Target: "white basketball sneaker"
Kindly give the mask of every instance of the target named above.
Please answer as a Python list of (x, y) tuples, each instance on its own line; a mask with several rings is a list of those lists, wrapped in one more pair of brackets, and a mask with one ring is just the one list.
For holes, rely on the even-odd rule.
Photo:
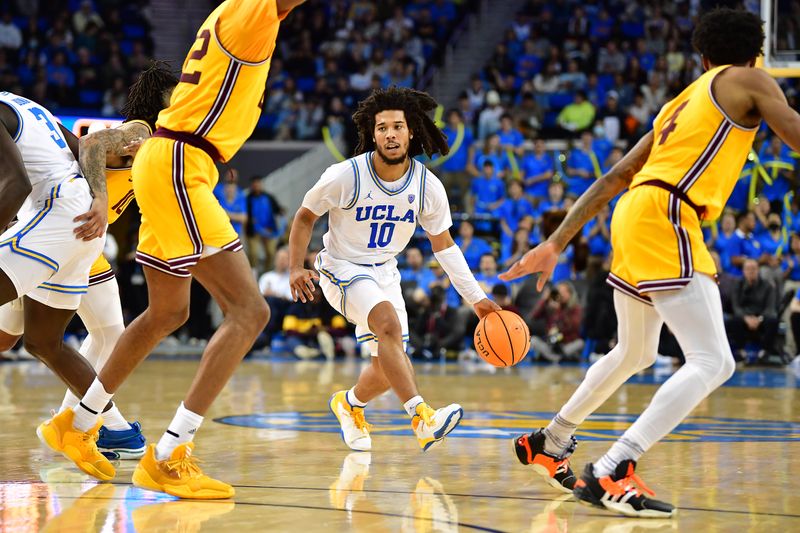
[(457, 404), (452, 404), (434, 411), (427, 403), (420, 403), (416, 408), (416, 413), (412, 418), (412, 427), (417, 437), (419, 444), (423, 451), (426, 451), (433, 446), (441, 442), (452, 430), (456, 428), (463, 416), (463, 410), (461, 406)]
[(343, 390), (336, 393), (331, 397), (329, 404), (330, 409), (338, 420), (341, 428), (341, 436), (346, 445), (352, 449), (358, 451), (367, 451), (371, 450), (371, 441), (369, 430), (371, 426), (366, 421), (364, 414), (364, 408), (352, 406), (347, 399), (347, 391)]

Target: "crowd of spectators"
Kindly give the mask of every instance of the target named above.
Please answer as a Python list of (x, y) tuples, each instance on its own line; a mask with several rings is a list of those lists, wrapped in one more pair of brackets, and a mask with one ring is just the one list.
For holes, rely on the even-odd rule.
[[(503, 307), (519, 312), (530, 325), (536, 356), (551, 361), (574, 360), (593, 352), (602, 353), (614, 345), (616, 332), (611, 289), (604, 282), (610, 263), (610, 223), (615, 201), (599, 213), (561, 254), (549, 288), (540, 295), (529, 280), (513, 284), (503, 283), (496, 275), (549, 235), (580, 194), (622, 157), (626, 147), (646, 130), (659, 107), (699, 75), (702, 70), (688, 43), (696, 12), (689, 1), (670, 4), (600, 0), (591, 4), (532, 0), (510, 25), (487, 65), (477, 72), (455, 107), (446, 113), (443, 130), (454, 149), (446, 159), (426, 162), (446, 185), (454, 216), (456, 241), (486, 292)], [(315, 138), (324, 124), (336, 135), (346, 131), (350, 112), (362, 93), (380, 85), (415, 85), (439, 52), (449, 30), (471, 4), (439, 0), (405, 2), (309, 1), (288, 20), (273, 59), (262, 126), (279, 138)], [(798, 181), (797, 155), (763, 127), (721, 220), (705, 225), (706, 243), (716, 260), (731, 343), (738, 358), (761, 359), (797, 352), (793, 338), (800, 338), (800, 300), (792, 297), (800, 286), (800, 200), (795, 197)], [(259, 344), (287, 350), (303, 358), (354, 352), (347, 324), (323, 305), (302, 307), (290, 301), (286, 268), (287, 215), (254, 176), (247, 191), (241, 189), (234, 169), (225, 174), (215, 193), (242, 237), (264, 294), (273, 306), (273, 318)], [(422, 233), (401, 259), (404, 293), (409, 311), (411, 354), (428, 358), (464, 353), (477, 318), (462, 301), (433, 257)], [(83, 2), (72, 18), (57, 14), (49, 24), (57, 28), (95, 24), (108, 31), (120, 8), (110, 1), (95, 14), (94, 5)], [(121, 257), (119, 265), (134, 293), (142, 291), (141, 268)], [(665, 329), (661, 352), (681, 356), (673, 337)], [(125, 298), (129, 316), (135, 316), (142, 297)], [(202, 325), (183, 334), (191, 338), (212, 330)], [(797, 94), (792, 86), (784, 86), (790, 102), (797, 108)], [(37, 57), (56, 60), (46, 46)], [(146, 51), (147, 38), (129, 41)]]
[(57, 114), (85, 114), (117, 117), (126, 100), (129, 86), (138, 72), (146, 68), (152, 58), (153, 46), (146, 2), (110, 0), (52, 0), (45, 2), (18, 1), (3, 2), (0, 25), (0, 83), (4, 90), (24, 95), (40, 103)]
[(477, 2), (470, 0), (390, 0), (378, 2), (355, 0), (310, 0), (283, 22), (276, 50), (273, 56), (267, 87), (267, 98), (257, 135), (278, 139), (320, 139), (322, 127), (327, 127), (333, 137), (352, 134), (350, 117), (360, 99), (373, 89), (391, 86), (417, 87), (433, 65), (440, 62), (444, 46), (465, 15)]

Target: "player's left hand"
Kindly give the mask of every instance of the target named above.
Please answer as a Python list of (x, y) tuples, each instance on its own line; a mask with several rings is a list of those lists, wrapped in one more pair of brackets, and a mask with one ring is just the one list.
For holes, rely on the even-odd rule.
[(93, 198), (89, 211), (74, 218), (74, 222), (84, 222), (73, 230), (77, 239), (81, 239), (85, 241), (89, 241), (93, 239), (102, 237), (106, 230), (108, 219), (108, 199), (106, 195), (98, 195)]
[(122, 147), (123, 155), (131, 157), (135, 156), (139, 149), (146, 140), (144, 137), (139, 136), (131, 139), (125, 144)]
[(493, 301), (487, 298), (485, 298), (473, 305), (475, 311), (479, 319), (493, 312), (503, 310), (500, 306)]
[(541, 274), (537, 283), (537, 290), (541, 292), (544, 287), (551, 276), (558, 261), (560, 251), (554, 242), (546, 241), (527, 253), (520, 260), (515, 263), (505, 272), (500, 274), (499, 278), (504, 281), (512, 281), (525, 275), (539, 272)]

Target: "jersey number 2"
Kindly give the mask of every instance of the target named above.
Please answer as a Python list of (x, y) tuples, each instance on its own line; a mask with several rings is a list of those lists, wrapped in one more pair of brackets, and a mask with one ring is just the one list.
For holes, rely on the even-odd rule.
[[(200, 60), (207, 54), (210, 38), (210, 31), (206, 29), (201, 32), (197, 35), (197, 40), (202, 40), (202, 44), (200, 49), (194, 51), (189, 55), (188, 60)], [(192, 72), (182, 72), (179, 81), (182, 82), (192, 84), (198, 84), (200, 79), (201, 73), (200, 71), (194, 71)]]
[(390, 244), (393, 234), (395, 228), (395, 224), (390, 222), (380, 224), (378, 223), (371, 223), (370, 226), (371, 230), (370, 239), (368, 245), (368, 249), (383, 248)]

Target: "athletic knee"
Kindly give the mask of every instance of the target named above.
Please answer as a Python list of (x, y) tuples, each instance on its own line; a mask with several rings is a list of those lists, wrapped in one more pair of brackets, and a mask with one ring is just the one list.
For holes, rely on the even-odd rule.
[(150, 307), (145, 311), (145, 316), (153, 326), (159, 330), (164, 335), (169, 335), (186, 323), (189, 317), (189, 307), (187, 306), (163, 307), (156, 308)]
[(48, 360), (59, 355), (63, 340), (60, 336), (52, 337), (25, 334), (23, 338), (23, 345), (26, 351), (40, 359), (44, 360)]
[(390, 313), (384, 313), (370, 321), (370, 328), (380, 341), (386, 339), (402, 340), (402, 328), (398, 317), (395, 312)]
[(725, 382), (732, 377), (735, 371), (735, 360), (730, 350), (724, 350), (720, 361), (719, 378), (720, 380), (719, 385), (721, 385)]
[(620, 343), (608, 354), (618, 361), (618, 364), (623, 365), (635, 373), (650, 367), (655, 363), (658, 353), (658, 349), (657, 345), (649, 346), (641, 346), (635, 347)]
[(226, 318), (227, 318), (237, 323), (246, 330), (256, 335), (263, 331), (269, 321), (271, 311), (269, 306), (265, 299), (259, 295), (245, 296), (238, 302), (232, 304)]

